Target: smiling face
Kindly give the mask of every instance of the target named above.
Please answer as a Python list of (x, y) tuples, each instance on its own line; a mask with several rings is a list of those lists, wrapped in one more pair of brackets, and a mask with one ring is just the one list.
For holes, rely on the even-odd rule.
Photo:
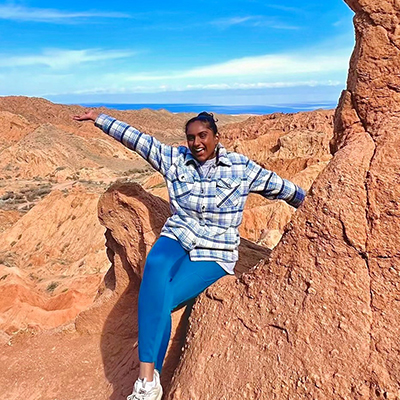
[(218, 134), (214, 134), (214, 133), (211, 129), (207, 127), (207, 124), (200, 121), (193, 121), (187, 126), (186, 135), (187, 143), (188, 147), (195, 158), (195, 159), (201, 163), (213, 158), (216, 156), (215, 149), (219, 141)]

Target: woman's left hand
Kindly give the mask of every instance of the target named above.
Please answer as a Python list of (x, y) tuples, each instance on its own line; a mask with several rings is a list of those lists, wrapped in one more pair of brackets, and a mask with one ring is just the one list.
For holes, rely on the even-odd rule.
[(93, 110), (86, 110), (84, 114), (74, 116), (73, 119), (77, 121), (85, 121), (90, 120), (95, 121), (99, 115), (99, 113)]

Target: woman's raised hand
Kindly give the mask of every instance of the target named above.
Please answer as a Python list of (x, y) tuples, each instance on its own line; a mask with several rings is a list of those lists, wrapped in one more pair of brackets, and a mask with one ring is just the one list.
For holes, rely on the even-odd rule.
[(77, 121), (85, 121), (90, 120), (95, 121), (99, 114), (99, 113), (93, 110), (86, 110), (84, 113), (84, 114), (74, 116), (73, 119)]

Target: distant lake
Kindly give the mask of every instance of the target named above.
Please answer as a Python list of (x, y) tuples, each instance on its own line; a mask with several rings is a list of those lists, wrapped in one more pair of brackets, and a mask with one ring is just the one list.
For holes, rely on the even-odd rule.
[(137, 110), (145, 108), (156, 110), (164, 109), (173, 113), (184, 112), (190, 112), (197, 113), (205, 111), (222, 114), (254, 114), (261, 115), (279, 112), (284, 113), (294, 113), (302, 111), (310, 111), (318, 109), (333, 109), (336, 107), (336, 103), (319, 103), (297, 104), (289, 104), (276, 106), (250, 105), (237, 106), (201, 104), (128, 104), (106, 103), (85, 103), (80, 105), (87, 107), (99, 107), (103, 106), (111, 109), (124, 110)]

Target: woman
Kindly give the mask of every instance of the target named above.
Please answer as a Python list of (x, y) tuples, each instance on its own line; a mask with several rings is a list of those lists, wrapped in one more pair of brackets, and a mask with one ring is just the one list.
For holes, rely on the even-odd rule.
[(203, 112), (188, 121), (185, 127), (187, 146), (174, 147), (168, 146), (126, 124), (106, 115), (89, 111), (73, 118), (78, 121), (93, 120), (96, 126), (142, 156), (165, 177), (169, 195), (172, 214), (165, 223), (160, 236), (149, 253), (146, 262), (139, 295), (138, 317), (139, 323), (139, 354), (140, 366), (139, 377), (128, 400), (161, 400), (162, 392), (159, 377), (170, 336), (171, 326), (170, 312), (180, 304), (194, 298), (209, 286), (223, 276), (233, 273), (238, 256), (239, 235), (238, 228), (241, 223), (245, 201), (250, 192), (258, 193), (269, 199), (282, 199), (297, 209), (305, 197), (305, 192), (294, 184), (261, 167), (241, 154), (228, 152), (219, 142), (219, 135), (213, 115)]

